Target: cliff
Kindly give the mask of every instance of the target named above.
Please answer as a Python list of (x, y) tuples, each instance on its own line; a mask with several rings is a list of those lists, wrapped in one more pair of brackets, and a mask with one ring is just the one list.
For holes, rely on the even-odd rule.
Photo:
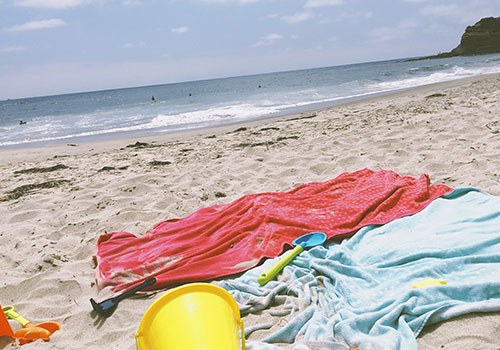
[(418, 60), (434, 58), (442, 58), (458, 56), (463, 56), (496, 53), (500, 53), (500, 17), (487, 17), (489, 18), (484, 18), (472, 26), (468, 26), (462, 36), (460, 44), (450, 52), (441, 53), (437, 55), (418, 58), (410, 60)]

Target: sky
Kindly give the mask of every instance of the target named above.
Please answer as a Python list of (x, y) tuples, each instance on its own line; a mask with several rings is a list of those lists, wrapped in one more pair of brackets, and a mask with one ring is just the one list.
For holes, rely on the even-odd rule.
[(484, 17), (500, 17), (500, 1), (494, 0), (198, 0), (0, 0), (0, 100), (16, 98), (159, 84), (328, 66), (430, 55), (448, 51), (457, 46), (467, 25), (472, 25)]

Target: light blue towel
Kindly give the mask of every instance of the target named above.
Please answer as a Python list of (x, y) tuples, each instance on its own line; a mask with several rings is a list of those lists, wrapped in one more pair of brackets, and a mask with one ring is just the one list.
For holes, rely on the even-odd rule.
[[(417, 350), (416, 338), (424, 326), (466, 313), (500, 311), (500, 198), (469, 188), (463, 188), (437, 199), (422, 211), (414, 215), (398, 219), (382, 226), (368, 226), (363, 228), (350, 239), (324, 247), (316, 247), (302, 253), (286, 268), (279, 278), (262, 287), (257, 284), (257, 277), (279, 258), (269, 260), (264, 264), (249, 271), (237, 279), (220, 282), (236, 299), (243, 315), (267, 309), (283, 313), (288, 322), (260, 342), (249, 342), (251, 349), (272, 349), (270, 343), (292, 343), (299, 339), (305, 342), (325, 342), (337, 346), (359, 347), (364, 350), (376, 349)], [(412, 283), (430, 278), (447, 281), (446, 285), (414, 289)]]

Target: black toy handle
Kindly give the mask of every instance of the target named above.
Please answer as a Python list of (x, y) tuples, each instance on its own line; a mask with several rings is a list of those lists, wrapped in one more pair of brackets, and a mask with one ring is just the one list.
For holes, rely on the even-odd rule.
[(132, 295), (146, 287), (152, 285), (157, 282), (155, 277), (151, 277), (143, 281), (143, 282), (136, 286), (126, 291), (120, 295), (112, 298), (114, 300), (113, 301), (117, 302)]

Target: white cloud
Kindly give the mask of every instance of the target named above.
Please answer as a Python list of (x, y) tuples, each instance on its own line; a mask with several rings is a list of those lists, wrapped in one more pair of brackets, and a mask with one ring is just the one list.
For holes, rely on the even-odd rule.
[(344, 12), (339, 14), (332, 18), (323, 18), (317, 23), (322, 24), (327, 24), (337, 22), (341, 22), (348, 21), (353, 23), (357, 23), (371, 18), (373, 17), (373, 13), (369, 11), (365, 12)]
[(446, 17), (468, 24), (473, 24), (483, 17), (490, 16), (492, 11), (478, 3), (474, 2), (470, 2), (463, 6), (459, 6), (455, 4), (443, 5), (427, 6), (419, 10), (422, 15), (440, 17)]
[(54, 8), (59, 9), (70, 8), (82, 5), (88, 2), (88, 0), (19, 0), (14, 3), (17, 6), (25, 7), (42, 8)]
[(275, 19), (279, 17), (280, 17), (280, 15), (276, 13), (271, 13), (273, 14), (268, 14), (262, 17), (261, 18), (261, 19), (270, 20)]
[(286, 22), (292, 24), (294, 24), (308, 20), (314, 17), (314, 14), (310, 12), (306, 11), (307, 12), (301, 12), (290, 16), (286, 16), (280, 17)]
[(409, 19), (400, 21), (396, 27), (381, 27), (373, 29), (370, 33), (374, 40), (379, 42), (386, 41), (391, 41), (403, 39), (408, 37), (418, 26), (418, 22), (412, 19)]
[(365, 12), (350, 12), (352, 13), (345, 12), (340, 15), (337, 19), (340, 21), (348, 20), (355, 21), (364, 19), (368, 19), (373, 17), (373, 13), (369, 11)]
[(378, 27), (370, 31), (370, 36), (376, 41), (390, 41), (400, 39), (404, 37), (404, 35), (402, 32), (398, 31), (394, 28), (386, 27)]
[(419, 22), (417, 20), (413, 19), (406, 19), (399, 22), (398, 27), (400, 29), (413, 29), (418, 27), (419, 26)]
[(431, 6), (425, 7), (420, 10), (420, 13), (425, 15), (442, 16), (450, 16), (451, 14), (455, 14), (458, 12), (458, 8), (456, 4), (452, 4), (448, 5), (443, 5)]
[(138, 0), (126, 0), (122, 2), (122, 5), (125, 6), (138, 6), (142, 5), (142, 1)]
[(175, 28), (174, 28), (170, 31), (177, 34), (182, 34), (187, 32), (188, 31), (188, 27), (184, 26), (179, 27)]
[(275, 41), (276, 40), (282, 39), (283, 37), (282, 35), (275, 33), (271, 33), (267, 34), (264, 38), (267, 40)]
[(263, 37), (256, 43), (251, 46), (257, 47), (268, 46), (269, 46), (273, 44), (277, 41), (282, 39), (283, 37), (282, 35), (275, 33), (269, 33)]
[(52, 19), (44, 20), (27, 22), (27, 23), (10, 27), (6, 29), (6, 31), (13, 32), (25, 31), (45, 29), (59, 27), (66, 25), (66, 23), (62, 20), (58, 18), (54, 18)]
[(14, 46), (12, 47), (8, 47), (1, 49), (0, 48), (0, 52), (7, 53), (14, 52), (25, 51), (26, 49), (26, 47), (22, 46)]
[(224, 4), (237, 3), (242, 4), (258, 2), (260, 0), (200, 0), (201, 2), (206, 3), (217, 3)]
[(345, 1), (341, 0), (308, 0), (304, 6), (306, 8), (314, 8), (328, 6), (336, 6), (341, 4)]
[(143, 41), (140, 42), (136, 44), (129, 42), (122, 45), (122, 48), (127, 49), (135, 48), (140, 47), (144, 47), (146, 46), (145, 42), (141, 42)]

